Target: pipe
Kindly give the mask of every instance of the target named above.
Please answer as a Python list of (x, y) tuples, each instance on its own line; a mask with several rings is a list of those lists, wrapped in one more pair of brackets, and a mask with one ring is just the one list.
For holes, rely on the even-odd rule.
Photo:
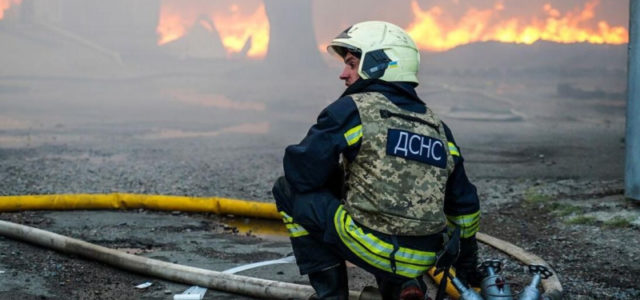
[(626, 148), (625, 185), (625, 196), (630, 199), (640, 200), (640, 100), (640, 74), (638, 74), (640, 67), (640, 5), (638, 0), (630, 0), (629, 34), (628, 55), (627, 107), (626, 114), (626, 136), (625, 140)]
[[(557, 273), (550, 267), (548, 263), (541, 258), (528, 252), (521, 248), (508, 242), (483, 233), (478, 232), (476, 235), (478, 241), (482, 242), (499, 250), (517, 259), (525, 264), (529, 265), (533, 264), (538, 265), (543, 265), (553, 271), (554, 275), (546, 279), (542, 280), (542, 285), (545, 292), (542, 299), (562, 299), (563, 289)], [(460, 293), (447, 278), (446, 293), (456, 299), (460, 298)], [(436, 284), (439, 284), (442, 279), (442, 273), (434, 276), (435, 269), (431, 268), (428, 273), (433, 279)], [(455, 270), (450, 270), (453, 276), (455, 276)]]
[[(269, 280), (225, 273), (187, 266), (162, 261), (134, 255), (126, 253), (36, 228), (4, 221), (0, 221), (0, 234), (14, 239), (26, 241), (37, 245), (99, 261), (119, 268), (172, 281), (201, 286), (223, 291), (256, 297), (272, 299), (307, 299), (315, 293), (311, 286)], [(375, 295), (350, 291), (350, 299), (376, 299)]]
[(548, 263), (541, 258), (517, 246), (505, 241), (483, 233), (477, 232), (476, 237), (478, 240), (499, 250), (515, 258), (528, 265), (542, 265), (548, 268), (554, 273), (554, 276), (542, 280), (542, 286), (544, 290), (543, 299), (562, 299), (563, 293), (563, 289), (559, 279), (559, 275), (555, 271)]
[(111, 194), (85, 194), (63, 195), (35, 195), (13, 196), (0, 196), (0, 211), (39, 210), (63, 210), (86, 209), (134, 209), (141, 208), (153, 210), (200, 212), (209, 212), (217, 214), (228, 214), (258, 218), (277, 219), (281, 217), (273, 203), (259, 202), (217, 197), (195, 197), (115, 193)]

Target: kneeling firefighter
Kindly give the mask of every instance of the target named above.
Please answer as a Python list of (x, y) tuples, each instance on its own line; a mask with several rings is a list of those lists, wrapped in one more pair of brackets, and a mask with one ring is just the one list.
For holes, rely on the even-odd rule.
[(436, 263), (438, 252), (443, 249), (448, 234), (459, 231), (460, 255), (454, 266), (459, 279), (476, 285), (479, 279), (475, 269), (477, 261), (477, 245), (475, 237), (479, 222), (479, 204), (475, 186), (467, 178), (463, 165), (463, 158), (450, 130), (418, 96), (414, 88), (418, 85), (419, 51), (410, 36), (398, 26), (382, 21), (368, 21), (353, 25), (337, 36), (328, 47), (328, 51), (337, 54), (345, 63), (341, 78), (347, 87), (341, 97), (324, 109), (301, 142), (287, 147), (283, 158), (285, 176), (276, 181), (273, 191), (277, 206), (289, 231), (294, 252), (301, 274), (307, 274), (318, 299), (346, 299), (348, 295), (345, 259), (373, 274), (384, 299), (425, 299), (426, 287), (422, 275)]

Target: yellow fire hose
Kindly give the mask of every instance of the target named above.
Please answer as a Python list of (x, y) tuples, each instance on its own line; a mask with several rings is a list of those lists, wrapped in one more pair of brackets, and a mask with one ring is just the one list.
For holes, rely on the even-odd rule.
[(217, 197), (198, 197), (176, 196), (114, 193), (110, 194), (79, 194), (57, 195), (34, 195), (12, 196), (0, 196), (0, 211), (39, 210), (74, 210), (107, 209), (135, 209), (142, 208), (152, 210), (198, 212), (209, 212), (223, 215), (227, 214), (257, 218), (280, 219), (281, 215), (277, 211), (273, 203), (259, 202)]
[[(269, 219), (280, 219), (281, 217), (273, 203), (258, 202), (216, 197), (196, 197), (113, 193), (111, 194), (84, 194), (48, 195), (0, 196), (0, 211), (43, 210), (66, 210), (115, 209), (135, 209), (142, 208), (152, 210), (198, 212), (209, 212), (222, 215), (227, 214), (247, 217)], [(477, 233), (478, 240), (512, 256), (527, 264), (540, 264), (551, 268), (544, 260), (510, 243), (482, 233)], [(541, 281), (546, 296), (553, 299), (561, 297), (563, 290), (557, 275)], [(449, 281), (447, 287), (447, 293), (456, 299), (461, 296)], [(433, 276), (433, 269), (428, 272), (436, 283), (440, 282), (442, 276)]]

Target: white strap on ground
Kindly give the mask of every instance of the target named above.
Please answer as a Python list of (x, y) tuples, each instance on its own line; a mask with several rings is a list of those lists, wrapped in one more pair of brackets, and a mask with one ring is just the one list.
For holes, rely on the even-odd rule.
[(295, 263), (296, 261), (294, 256), (289, 256), (282, 258), (278, 259), (259, 262), (238, 266), (224, 271), (221, 273), (233, 274), (247, 270), (260, 267), (269, 265), (278, 264)]
[(173, 300), (202, 300), (207, 290), (207, 289), (202, 287), (196, 286), (192, 286), (180, 294), (174, 295)]

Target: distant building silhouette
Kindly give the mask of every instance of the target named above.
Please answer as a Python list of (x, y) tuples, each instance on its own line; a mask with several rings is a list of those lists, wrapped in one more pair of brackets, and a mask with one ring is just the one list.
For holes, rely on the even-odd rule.
[(304, 66), (308, 69), (318, 68), (325, 66), (319, 54), (312, 21), (312, 4), (311, 0), (264, 0), (265, 6), (270, 24), (270, 40), (269, 47), (266, 59), (268, 63), (276, 63), (281, 66), (285, 67), (290, 66)]

